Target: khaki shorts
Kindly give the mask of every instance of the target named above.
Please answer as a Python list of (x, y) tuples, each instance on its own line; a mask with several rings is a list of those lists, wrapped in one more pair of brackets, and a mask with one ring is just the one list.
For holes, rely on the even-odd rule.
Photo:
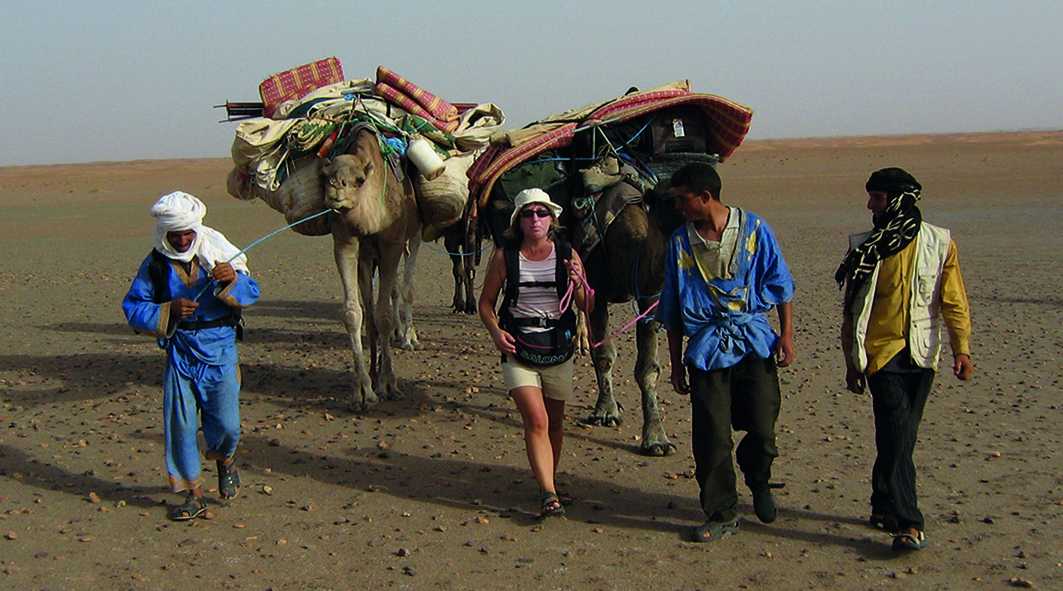
[(559, 365), (546, 367), (534, 367), (518, 362), (512, 356), (508, 356), (502, 364), (503, 377), (508, 392), (519, 387), (533, 387), (540, 388), (543, 392), (544, 397), (564, 402), (570, 398), (573, 391), (573, 374), (574, 362), (572, 358)]

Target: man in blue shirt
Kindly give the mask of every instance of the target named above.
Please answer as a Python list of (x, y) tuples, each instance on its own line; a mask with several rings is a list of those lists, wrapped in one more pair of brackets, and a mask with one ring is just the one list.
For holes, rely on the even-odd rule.
[(194, 196), (179, 191), (161, 197), (150, 210), (156, 221), (154, 248), (141, 264), (122, 305), (128, 324), (137, 331), (155, 335), (167, 358), (163, 379), (163, 409), (166, 465), (170, 486), (175, 493), (185, 493), (184, 502), (171, 510), (170, 519), (186, 520), (205, 515), (206, 509), (200, 475), (201, 467), (197, 434), (201, 417), (207, 458), (217, 461), (220, 497), (235, 498), (241, 482), (233, 461), (240, 434), (239, 409), (240, 378), (237, 345), (241, 309), (258, 301), (259, 287), (249, 274), (245, 256), (219, 232), (202, 224), (206, 206)]
[[(793, 280), (771, 229), (758, 215), (720, 202), (721, 181), (713, 166), (697, 163), (685, 166), (672, 176), (671, 193), (687, 223), (672, 234), (667, 245), (665, 276), (657, 317), (667, 331), (674, 390), (691, 396), (692, 420), (692, 444), (701, 503), (708, 521), (693, 531), (694, 541), (709, 542), (738, 532), (736, 478), (732, 464), (732, 428), (747, 431), (736, 451), (736, 458), (752, 493), (757, 517), (766, 524), (776, 520), (776, 511), (770, 483), (772, 461), (778, 454), (774, 429), (780, 406), (780, 392), (775, 361), (782, 368), (794, 361), (792, 312)], [(773, 307), (777, 308), (782, 335), (775, 334), (766, 315)], [(684, 355), (683, 337), (688, 338)]]

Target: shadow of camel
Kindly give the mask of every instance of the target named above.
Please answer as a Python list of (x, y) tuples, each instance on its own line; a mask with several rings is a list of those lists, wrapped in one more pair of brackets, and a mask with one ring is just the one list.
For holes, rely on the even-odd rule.
[[(127, 387), (138, 386), (160, 390), (165, 357), (161, 350), (151, 349), (151, 354), (107, 353), (89, 353), (73, 355), (0, 355), (0, 366), (10, 370), (25, 370), (62, 383), (57, 386), (46, 388), (12, 385), (5, 389), (3, 398), (26, 408), (34, 408), (45, 404), (77, 402), (111, 397)], [(284, 366), (273, 363), (241, 363), (244, 399), (252, 399), (259, 396), (279, 400), (289, 406), (321, 408), (339, 413), (348, 412), (351, 389), (351, 375), (349, 370), (309, 366), (305, 367)], [(435, 390), (459, 390), (464, 384), (443, 380), (413, 380), (399, 378), (399, 387), (405, 397), (395, 401), (382, 401), (359, 416), (414, 416)]]

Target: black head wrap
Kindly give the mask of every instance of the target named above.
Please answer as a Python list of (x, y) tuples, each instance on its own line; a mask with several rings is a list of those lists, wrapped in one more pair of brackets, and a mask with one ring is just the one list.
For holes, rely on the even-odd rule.
[[(878, 170), (872, 173), (865, 185), (867, 192), (885, 192), (888, 200), (886, 208), (874, 216), (874, 229), (865, 241), (848, 253), (836, 272), (835, 278), (840, 287), (849, 282), (849, 295), (854, 294), (870, 276), (878, 262), (902, 250), (917, 236), (921, 223), (921, 213), (916, 204), (921, 194), (921, 184), (910, 174), (897, 166)], [(846, 305), (850, 303), (847, 298)]]

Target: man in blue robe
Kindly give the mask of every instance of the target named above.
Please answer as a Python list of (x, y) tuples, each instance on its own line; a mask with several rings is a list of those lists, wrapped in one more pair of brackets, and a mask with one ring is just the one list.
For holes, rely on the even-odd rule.
[(239, 407), (240, 378), (237, 345), (241, 309), (258, 301), (259, 286), (249, 275), (246, 257), (219, 232), (201, 224), (207, 208), (195, 196), (179, 191), (161, 197), (150, 210), (156, 221), (154, 248), (142, 263), (121, 305), (132, 329), (155, 335), (159, 346), (167, 352), (163, 381), (163, 410), (166, 466), (170, 485), (174, 493), (185, 493), (184, 502), (172, 508), (170, 519), (189, 520), (206, 514), (201, 477), (201, 462), (196, 435), (201, 418), (207, 458), (217, 460), (220, 496), (226, 500), (238, 495), (240, 480), (233, 460), (240, 434)]
[[(736, 477), (731, 461), (732, 429), (747, 431), (736, 451), (736, 458), (752, 494), (757, 517), (766, 524), (776, 520), (776, 508), (770, 489), (771, 465), (778, 453), (775, 443), (775, 423), (780, 409), (780, 392), (776, 366), (785, 367), (794, 361), (792, 312), (793, 280), (771, 229), (758, 215), (720, 202), (721, 181), (713, 166), (692, 163), (673, 174), (670, 190), (687, 223), (672, 234), (667, 245), (665, 276), (657, 317), (668, 332), (672, 385), (678, 393), (691, 396), (692, 420), (692, 444), (701, 503), (708, 521), (693, 530), (694, 541), (710, 542), (738, 531)], [(774, 306), (778, 311), (781, 335), (776, 335), (766, 315)], [(688, 338), (684, 355), (683, 337)]]

